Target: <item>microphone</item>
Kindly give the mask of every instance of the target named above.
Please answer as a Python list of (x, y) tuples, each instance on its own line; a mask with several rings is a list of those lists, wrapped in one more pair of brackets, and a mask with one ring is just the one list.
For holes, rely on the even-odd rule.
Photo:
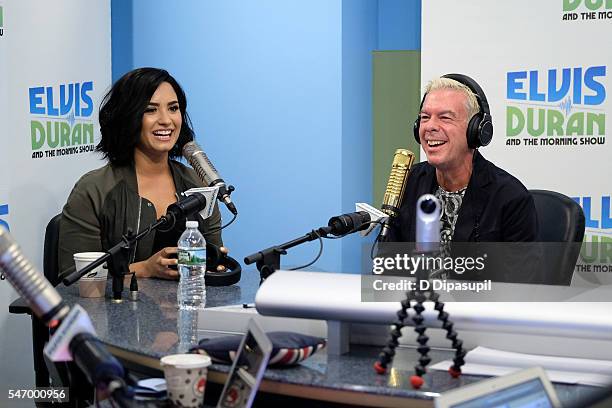
[(406, 185), (411, 167), (414, 161), (414, 154), (410, 151), (406, 149), (397, 149), (395, 152), (388, 181), (381, 208), (382, 211), (390, 217), (383, 225), (380, 235), (380, 240), (384, 241), (389, 231), (389, 223), (391, 219), (399, 216), (399, 212), (402, 202)]
[(23, 254), (19, 246), (5, 228), (0, 225), (0, 267), (11, 284), (26, 301), (36, 316), (40, 318), (48, 327), (53, 328), (59, 327), (45, 347), (45, 354), (53, 361), (68, 361), (73, 359), (85, 374), (92, 385), (114, 378), (123, 378), (124, 372), (122, 365), (107, 351), (102, 343), (92, 335), (95, 331), (88, 315), (80, 305), (76, 305), (70, 310), (57, 291), (51, 284), (30, 262)]
[(417, 200), (416, 211), (416, 250), (419, 252), (433, 252), (438, 250), (440, 246), (440, 221), (441, 205), (438, 199), (433, 194), (424, 194)]
[(32, 310), (41, 320), (47, 326), (52, 327), (58, 324), (68, 313), (69, 309), (57, 291), (50, 283), (30, 262), (23, 254), (19, 246), (5, 228), (0, 225), (0, 268), (4, 273), (9, 282), (26, 301), (30, 306)]
[(367, 229), (371, 221), (371, 215), (366, 211), (359, 211), (356, 212), (344, 214), (330, 218), (328, 222), (328, 226), (326, 227), (319, 228), (319, 232), (324, 235), (331, 234), (335, 236), (342, 236), (351, 233)]
[(220, 176), (218, 172), (205, 153), (198, 144), (193, 141), (186, 143), (182, 150), (183, 156), (191, 165), (196, 172), (203, 183), (210, 187), (219, 185), (218, 199), (223, 202), (234, 215), (237, 215), (237, 211), (236, 207), (232, 201), (230, 195), (234, 190), (233, 186), (227, 186), (223, 179)]
[(206, 207), (206, 199), (204, 195), (200, 193), (194, 193), (168, 206), (166, 214), (160, 218), (164, 221), (160, 227), (159, 226), (160, 231), (168, 231), (174, 227), (177, 221), (182, 220), (193, 214), (202, 210)]

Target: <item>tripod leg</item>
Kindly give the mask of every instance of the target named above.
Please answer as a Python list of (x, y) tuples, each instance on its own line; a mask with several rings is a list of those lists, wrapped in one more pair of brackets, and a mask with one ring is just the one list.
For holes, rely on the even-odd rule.
[(392, 361), (395, 354), (395, 350), (399, 343), (399, 339), (401, 336), (401, 330), (404, 326), (404, 322), (408, 315), (408, 311), (411, 301), (414, 297), (413, 292), (406, 292), (406, 299), (401, 301), (401, 308), (397, 313), (398, 320), (393, 324), (390, 333), (390, 339), (379, 355), (379, 359), (375, 362), (374, 367), (375, 371), (379, 374), (385, 374), (388, 366)]
[(453, 361), (453, 365), (449, 368), (449, 372), (452, 377), (457, 379), (461, 374), (461, 368), (465, 363), (464, 357), (467, 353), (463, 348), (463, 342), (458, 337), (458, 333), (453, 329), (454, 323), (449, 318), (449, 314), (444, 311), (444, 303), (439, 301), (439, 293), (431, 292), (430, 300), (434, 301), (434, 309), (438, 311), (438, 318), (442, 323), (442, 327), (447, 333), (446, 337), (452, 342), (452, 346), (455, 350), (455, 355)]
[(431, 358), (427, 355), (431, 348), (427, 345), (429, 338), (425, 333), (426, 327), (424, 324), (424, 317), (422, 313), (425, 309), (423, 303), (426, 299), (425, 295), (421, 292), (416, 292), (416, 303), (413, 307), (415, 314), (412, 319), (415, 325), (414, 331), (418, 334), (417, 341), (419, 344), (417, 350), (421, 356), (418, 361), (418, 363), (415, 367), (415, 375), (412, 376), (410, 380), (413, 388), (418, 389), (425, 383), (422, 377), (426, 372), (426, 366), (431, 362)]

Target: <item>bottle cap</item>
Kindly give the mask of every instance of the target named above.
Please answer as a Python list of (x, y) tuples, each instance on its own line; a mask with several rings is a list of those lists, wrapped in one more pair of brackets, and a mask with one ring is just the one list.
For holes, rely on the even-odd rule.
[(198, 228), (198, 221), (186, 221), (186, 228)]

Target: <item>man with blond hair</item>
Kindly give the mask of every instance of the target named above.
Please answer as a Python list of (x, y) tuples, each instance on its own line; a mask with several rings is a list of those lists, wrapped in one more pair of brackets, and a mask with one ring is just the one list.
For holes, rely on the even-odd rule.
[(414, 165), (408, 180), (400, 213), (391, 227), (391, 241), (415, 242), (416, 212), (416, 200), (425, 193), (434, 194), (442, 203), (441, 230), (441, 242), (521, 242), (535, 241), (538, 233), (536, 209), (531, 195), (520, 181), (484, 158), (478, 148), (489, 143), (494, 133), (487, 100), (483, 91), (473, 79), (461, 74), (449, 74), (430, 81), (426, 88), (418, 117), (414, 125), (414, 136), (425, 152), (428, 161)]

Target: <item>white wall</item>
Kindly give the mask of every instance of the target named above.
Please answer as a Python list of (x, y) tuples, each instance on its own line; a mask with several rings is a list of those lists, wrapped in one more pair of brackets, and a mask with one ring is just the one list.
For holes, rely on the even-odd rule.
[[(3, 34), (0, 38), (0, 148), (0, 223), (7, 225), (29, 259), (42, 270), (42, 255), (44, 228), (49, 219), (60, 211), (76, 179), (87, 170), (102, 166), (95, 154), (79, 151), (93, 146), (98, 140), (97, 112), (100, 100), (109, 87), (111, 79), (110, 54), (110, 0), (84, 2), (77, 0), (47, 1), (21, 0), (0, 0), (3, 14)], [(28, 317), (8, 315), (8, 305), (18, 296), (6, 280), (0, 282), (0, 406), (6, 406), (7, 389), (32, 386), (34, 377), (32, 361), (30, 323)], [(57, 122), (70, 131), (69, 146), (56, 145), (47, 137), (41, 147), (32, 144), (31, 122), (54, 126)], [(72, 98), (72, 103), (65, 103), (65, 112), (61, 112), (60, 93), (62, 88), (67, 91), (76, 89), (76, 83), (81, 90), (77, 98)], [(72, 131), (83, 126), (93, 130), (93, 142), (89, 136), (85, 142), (72, 140)], [(77, 148), (76, 153), (51, 156), (58, 148)], [(42, 139), (38, 131), (35, 141)], [(43, 87), (42, 93), (34, 88)], [(32, 155), (43, 155), (39, 159)]]

